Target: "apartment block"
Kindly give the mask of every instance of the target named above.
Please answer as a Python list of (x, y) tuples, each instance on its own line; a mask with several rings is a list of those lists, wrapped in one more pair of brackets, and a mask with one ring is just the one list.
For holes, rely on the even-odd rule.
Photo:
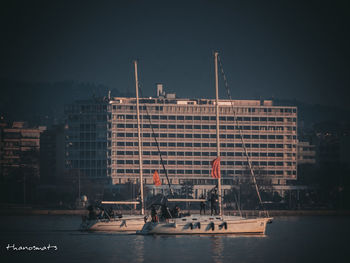
[(60, 178), (64, 175), (64, 166), (65, 146), (64, 129), (64, 125), (56, 125), (49, 128), (42, 133), (40, 137), (40, 166), (41, 182), (50, 183), (54, 183)]
[(29, 127), (26, 122), (13, 122), (11, 126), (6, 125), (2, 125), (1, 130), (1, 134), (2, 153), (0, 158), (1, 160), (1, 167), (2, 175), (6, 177), (10, 175), (17, 169), (25, 170), (27, 174), (30, 173), (37, 177), (40, 177), (39, 164), (40, 134), (47, 128), (45, 127)]
[(298, 164), (315, 164), (316, 162), (316, 147), (315, 145), (311, 145), (309, 142), (305, 141), (299, 141), (298, 144), (298, 154), (297, 152), (298, 160)]
[(111, 145), (110, 135), (111, 131), (111, 116), (109, 100), (105, 99), (95, 99), (89, 100), (77, 101), (73, 104), (65, 106), (66, 124), (64, 133), (65, 135), (65, 174), (70, 174), (73, 176), (78, 175), (91, 180), (97, 180), (107, 183), (111, 181), (111, 157), (110, 153)]
[[(143, 174), (146, 185), (153, 185), (152, 175), (157, 169), (163, 184), (166, 184), (165, 173), (161, 163), (156, 141), (159, 147), (167, 173), (172, 184), (177, 185), (190, 180), (196, 185), (215, 185), (215, 180), (211, 178), (211, 161), (216, 158), (216, 125), (215, 100), (207, 99), (179, 99), (172, 97), (160, 96), (156, 98), (140, 98), (140, 108), (143, 166)], [(223, 185), (233, 185), (250, 177), (245, 148), (257, 177), (267, 179), (274, 185), (286, 185), (287, 180), (297, 180), (297, 108), (289, 106), (274, 106), (272, 100), (219, 100), (219, 121), (221, 157), (221, 172)], [(99, 100), (80, 101), (66, 107), (67, 124), (66, 133), (66, 169), (78, 170), (88, 178), (106, 180), (114, 184), (139, 181), (139, 168), (136, 105), (136, 98), (115, 98)]]

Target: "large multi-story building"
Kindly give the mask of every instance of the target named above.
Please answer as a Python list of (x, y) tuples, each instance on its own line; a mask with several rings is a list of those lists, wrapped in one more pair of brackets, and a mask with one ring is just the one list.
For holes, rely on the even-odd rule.
[(54, 183), (64, 175), (64, 162), (65, 150), (64, 129), (64, 125), (56, 125), (49, 128), (42, 133), (40, 137), (40, 168), (41, 182), (50, 183)]
[(90, 100), (77, 101), (74, 104), (65, 106), (66, 121), (65, 134), (65, 140), (66, 144), (65, 151), (65, 174), (77, 175), (94, 180), (110, 182), (111, 178), (111, 158), (110, 154), (111, 142), (110, 129), (111, 131), (111, 116), (109, 100), (105, 99), (94, 99)]
[[(207, 99), (179, 99), (160, 96), (156, 98), (146, 98), (140, 99), (140, 105), (141, 129), (144, 179), (146, 184), (153, 184), (152, 176), (155, 170), (159, 172), (163, 184), (166, 184), (165, 177), (155, 139), (157, 139), (164, 163), (171, 183), (176, 185), (189, 180), (196, 185), (215, 185), (215, 180), (211, 178), (211, 161), (216, 158), (216, 127), (215, 100)], [(296, 107), (286, 106), (274, 106), (272, 100), (219, 100), (219, 116), (221, 157), (221, 173), (224, 187), (245, 179), (249, 176), (247, 159), (243, 147), (245, 145), (257, 177), (267, 179), (274, 185), (285, 185), (288, 180), (296, 180), (297, 176), (297, 111)], [(122, 184), (128, 182), (137, 182), (139, 177), (138, 139), (137, 135), (136, 98), (113, 98), (100, 101), (93, 101), (78, 102), (66, 108), (68, 124), (66, 144), (66, 168), (71, 169), (78, 169), (91, 178), (109, 178), (113, 184)]]

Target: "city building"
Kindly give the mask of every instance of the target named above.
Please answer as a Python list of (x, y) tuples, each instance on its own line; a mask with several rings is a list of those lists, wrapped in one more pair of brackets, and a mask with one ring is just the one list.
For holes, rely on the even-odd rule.
[(316, 164), (316, 149), (315, 145), (311, 145), (309, 142), (305, 141), (299, 141), (298, 143), (297, 150), (298, 148), (297, 154), (298, 164)]
[(64, 175), (64, 164), (65, 148), (64, 129), (64, 125), (54, 125), (43, 132), (40, 137), (40, 168), (41, 182), (46, 183), (54, 183)]
[(65, 175), (77, 176), (88, 179), (92, 181), (97, 180), (100, 182), (110, 183), (112, 178), (111, 175), (111, 158), (110, 154), (111, 150), (111, 115), (109, 103), (109, 99), (105, 98), (100, 99), (95, 98), (88, 100), (77, 101), (73, 104), (65, 106), (66, 123), (65, 132)]
[(6, 128), (8, 124), (3, 121), (3, 117), (1, 117), (0, 126), (0, 179), (3, 175), (3, 171), (4, 153), (4, 143), (3, 139), (4, 135), (4, 128)]
[[(143, 174), (146, 185), (153, 185), (152, 175), (157, 169), (162, 182), (162, 189), (166, 188), (165, 172), (162, 166), (157, 146), (156, 137), (171, 184), (178, 187), (185, 182), (193, 182), (196, 197), (203, 194), (217, 183), (211, 176), (211, 161), (216, 158), (216, 130), (215, 99), (180, 99), (173, 95), (167, 97), (160, 86), (157, 86), (157, 98), (140, 98), (141, 132), (143, 153)], [(247, 160), (243, 149), (244, 143), (250, 158), (257, 178), (267, 180), (273, 185), (286, 185), (288, 181), (297, 179), (297, 108), (290, 106), (274, 106), (272, 100), (219, 100), (220, 119), (221, 173), (224, 190), (230, 189), (231, 185), (250, 178)], [(137, 182), (139, 178), (138, 147), (136, 109), (136, 98), (115, 98), (99, 100), (79, 101), (66, 107), (67, 124), (66, 135), (66, 170), (77, 170), (89, 178), (109, 181), (113, 184), (123, 184), (127, 182)]]
[(1, 167), (2, 175), (5, 177), (10, 175), (19, 168), (23, 171), (26, 171), (27, 175), (29, 173), (39, 178), (40, 177), (39, 164), (40, 135), (47, 127), (28, 127), (28, 124), (25, 122), (13, 122), (12, 126), (2, 125), (1, 128), (1, 142), (2, 146), (1, 163)]

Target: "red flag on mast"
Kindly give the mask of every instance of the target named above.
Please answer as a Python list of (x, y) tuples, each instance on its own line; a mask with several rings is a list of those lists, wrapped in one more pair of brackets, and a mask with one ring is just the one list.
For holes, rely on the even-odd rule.
[(153, 179), (155, 186), (160, 186), (161, 184), (161, 183), (158, 172), (156, 170), (153, 175)]
[(211, 162), (212, 167), (211, 176), (214, 178), (219, 178), (221, 177), (220, 172), (220, 157), (218, 157)]

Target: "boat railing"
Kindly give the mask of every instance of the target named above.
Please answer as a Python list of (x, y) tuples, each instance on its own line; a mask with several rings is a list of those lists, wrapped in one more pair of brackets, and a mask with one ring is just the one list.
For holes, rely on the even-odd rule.
[(242, 216), (246, 218), (263, 217), (268, 217), (265, 211), (259, 210), (242, 210), (242, 214), (238, 211), (225, 211), (225, 212), (226, 215), (239, 216), (243, 215)]
[(140, 204), (140, 201), (101, 201), (101, 204), (109, 204), (124, 205), (135, 205)]
[(186, 199), (176, 198), (178, 199), (172, 198), (174, 199), (167, 199), (168, 202), (205, 202), (208, 200), (204, 199)]

